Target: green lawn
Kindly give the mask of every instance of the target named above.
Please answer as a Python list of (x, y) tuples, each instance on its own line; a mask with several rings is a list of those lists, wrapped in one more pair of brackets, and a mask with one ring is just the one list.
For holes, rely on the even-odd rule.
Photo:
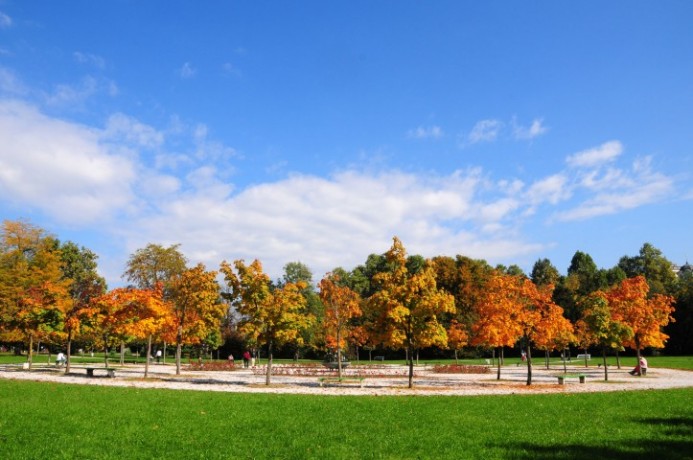
[(549, 459), (693, 459), (693, 389), (605, 393), (464, 397), (346, 397), (243, 394), (105, 387), (0, 380), (0, 458), (7, 459), (310, 459), (438, 459), (482, 458)]

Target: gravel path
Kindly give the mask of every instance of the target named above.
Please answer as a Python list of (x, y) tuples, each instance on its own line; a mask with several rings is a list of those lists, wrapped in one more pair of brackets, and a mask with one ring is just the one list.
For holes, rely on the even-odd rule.
[(150, 365), (149, 378), (144, 379), (144, 365), (132, 365), (118, 368), (115, 378), (108, 378), (103, 371), (97, 371), (95, 377), (87, 377), (85, 368), (77, 365), (68, 376), (63, 371), (48, 367), (40, 367), (30, 372), (16, 366), (8, 365), (0, 367), (0, 378), (78, 384), (146, 388), (162, 388), (176, 390), (285, 394), (340, 395), (446, 395), (453, 396), (499, 394), (524, 394), (622, 391), (693, 387), (693, 372), (660, 368), (648, 370), (647, 376), (635, 377), (628, 374), (629, 368), (609, 369), (609, 382), (604, 381), (603, 370), (596, 367), (573, 366), (568, 368), (569, 374), (583, 373), (587, 382), (581, 385), (576, 377), (566, 379), (565, 384), (559, 386), (557, 376), (562, 374), (562, 368), (545, 369), (538, 366), (533, 367), (533, 385), (526, 386), (526, 368), (509, 366), (502, 368), (501, 381), (496, 380), (495, 368), (490, 374), (435, 374), (430, 367), (419, 366), (415, 370), (414, 389), (407, 389), (406, 367), (390, 365), (377, 369), (379, 376), (364, 378), (361, 388), (357, 382), (339, 384), (329, 383), (321, 388), (318, 376), (272, 375), (272, 385), (265, 386), (265, 377), (261, 368), (229, 371), (191, 371), (184, 369), (181, 376), (175, 376), (175, 367), (170, 365)]

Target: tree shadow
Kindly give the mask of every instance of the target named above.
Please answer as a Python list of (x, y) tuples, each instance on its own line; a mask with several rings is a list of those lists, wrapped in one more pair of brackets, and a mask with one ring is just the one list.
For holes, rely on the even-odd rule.
[(615, 442), (611, 445), (594, 445), (587, 442), (570, 444), (554, 445), (541, 445), (530, 442), (509, 442), (498, 445), (492, 447), (506, 451), (508, 458), (525, 459), (580, 459), (599, 460), (603, 459), (626, 460), (693, 460), (693, 417), (676, 417), (664, 418), (637, 418), (633, 421), (652, 427), (652, 431), (673, 439), (654, 439), (647, 437)]

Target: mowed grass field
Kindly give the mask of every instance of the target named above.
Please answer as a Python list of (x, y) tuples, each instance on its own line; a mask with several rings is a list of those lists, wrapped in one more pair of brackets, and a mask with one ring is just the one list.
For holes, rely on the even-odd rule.
[(528, 459), (693, 459), (693, 389), (577, 394), (454, 397), (365, 397), (244, 394), (106, 387), (0, 380), (0, 459), (430, 459), (499, 458)]

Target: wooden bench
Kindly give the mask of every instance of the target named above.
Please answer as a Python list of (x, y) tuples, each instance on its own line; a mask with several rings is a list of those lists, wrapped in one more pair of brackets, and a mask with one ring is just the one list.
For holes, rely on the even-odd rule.
[(114, 378), (115, 378), (115, 368), (93, 367), (88, 367), (87, 366), (86, 371), (88, 377), (94, 377), (94, 371), (98, 370), (102, 370), (106, 371), (107, 377)]
[(322, 377), (318, 379), (320, 387), (322, 387), (327, 384), (333, 384), (354, 383), (358, 383), (361, 388), (363, 387), (363, 383), (366, 377)]
[(591, 354), (578, 354), (576, 358), (577, 359), (583, 359), (591, 360)]
[(564, 374), (566, 375), (561, 375), (557, 376), (559, 386), (560, 385), (564, 385), (564, 382), (566, 378), (578, 378), (580, 383), (583, 384), (585, 383), (585, 375), (583, 374)]

